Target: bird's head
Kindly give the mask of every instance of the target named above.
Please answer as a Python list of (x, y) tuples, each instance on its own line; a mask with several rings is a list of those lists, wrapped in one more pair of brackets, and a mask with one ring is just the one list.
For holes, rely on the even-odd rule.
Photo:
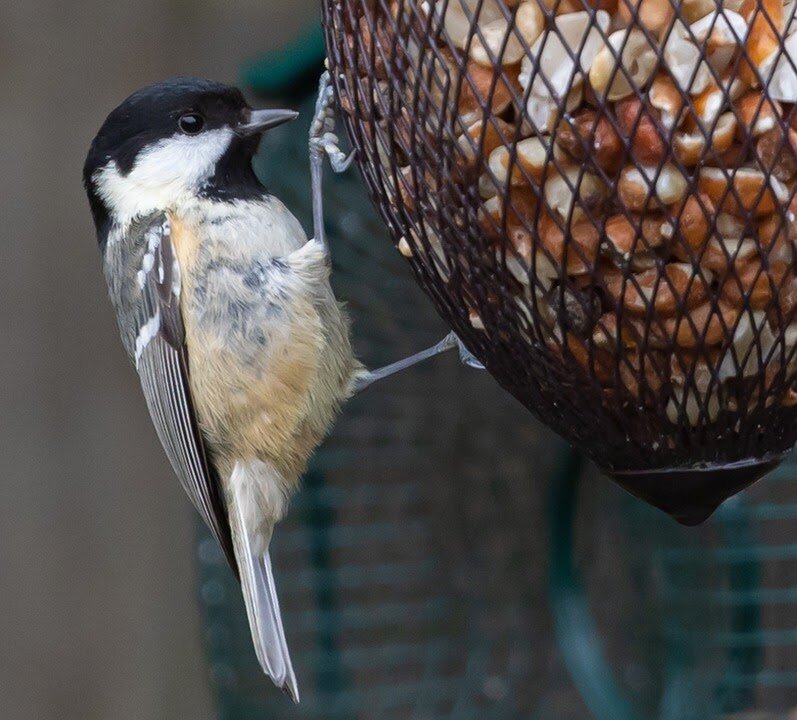
[(84, 167), (84, 181), (98, 228), (112, 218), (125, 220), (169, 207), (187, 197), (205, 194), (225, 198), (245, 197), (260, 187), (251, 168), (251, 161), (264, 131), (296, 117), (297, 113), (289, 110), (252, 110), (238, 89), (208, 80), (188, 78), (176, 78), (145, 87), (134, 93), (110, 113), (92, 143)]

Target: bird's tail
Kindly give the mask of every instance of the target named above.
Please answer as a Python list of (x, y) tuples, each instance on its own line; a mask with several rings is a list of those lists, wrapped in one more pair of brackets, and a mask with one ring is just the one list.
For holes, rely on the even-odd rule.
[(249, 506), (246, 498), (241, 496), (241, 486), (233, 482), (233, 491), (230, 500), (230, 510), (233, 541), (253, 643), (258, 660), (263, 670), (279, 688), (286, 692), (294, 702), (299, 702), (299, 692), (284, 632), (268, 547), (270, 536), (270, 527), (264, 537), (262, 524), (254, 531), (248, 517)]

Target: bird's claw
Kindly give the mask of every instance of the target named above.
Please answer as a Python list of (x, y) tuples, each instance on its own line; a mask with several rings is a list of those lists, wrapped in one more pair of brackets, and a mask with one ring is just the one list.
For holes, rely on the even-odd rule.
[(438, 345), (440, 352), (456, 347), (461, 362), (468, 367), (479, 370), (484, 370), (485, 366), (472, 354), (457, 335), (452, 331)]
[(334, 172), (339, 173), (343, 172), (349, 168), (354, 157), (354, 150), (347, 156), (339, 147), (339, 140), (335, 132), (335, 119), (333, 107), (334, 97), (329, 72), (324, 70), (319, 81), (319, 87), (314, 116), (310, 128), (310, 148), (319, 155), (326, 155)]
[(485, 366), (468, 350), (459, 338), (457, 338), (457, 344), (460, 361), (468, 367), (478, 370), (485, 370)]
[(320, 154), (326, 155), (334, 172), (339, 173), (346, 171), (350, 167), (355, 155), (355, 150), (352, 150), (347, 156), (339, 147), (339, 141), (335, 132), (325, 132), (320, 136), (310, 138), (310, 147)]
[(345, 172), (351, 165), (354, 159), (356, 153), (356, 149), (353, 149), (347, 157), (336, 145), (338, 155), (332, 155), (327, 151), (331, 166), (334, 172), (339, 173)]

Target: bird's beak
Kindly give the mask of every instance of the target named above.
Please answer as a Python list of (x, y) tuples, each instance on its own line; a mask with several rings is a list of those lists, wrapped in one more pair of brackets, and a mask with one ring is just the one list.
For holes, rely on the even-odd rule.
[(238, 125), (236, 129), (238, 133), (246, 136), (251, 135), (258, 134), (296, 118), (299, 113), (295, 111), (283, 109), (263, 109), (251, 111), (248, 120)]

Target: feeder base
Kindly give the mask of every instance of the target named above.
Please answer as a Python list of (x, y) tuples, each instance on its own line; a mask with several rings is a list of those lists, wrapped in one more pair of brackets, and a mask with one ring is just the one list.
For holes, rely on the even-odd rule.
[(780, 464), (786, 455), (782, 454), (762, 459), (750, 459), (722, 465), (715, 464), (692, 468), (658, 469), (643, 471), (607, 472), (608, 476), (633, 495), (664, 511), (680, 523), (687, 526), (697, 525), (709, 518), (722, 502), (757, 481)]

